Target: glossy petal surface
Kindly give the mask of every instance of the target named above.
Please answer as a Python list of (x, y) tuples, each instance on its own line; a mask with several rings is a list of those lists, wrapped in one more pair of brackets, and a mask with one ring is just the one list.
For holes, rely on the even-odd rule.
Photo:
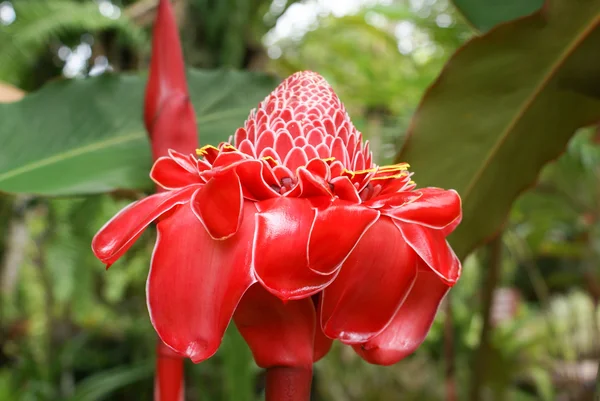
[(255, 284), (246, 292), (236, 310), (234, 320), (238, 329), (250, 347), (257, 365), (264, 368), (276, 366), (308, 366), (313, 364), (313, 350), (316, 316), (312, 300), (308, 298), (300, 300), (285, 302), (266, 291), (260, 284)]
[(327, 336), (349, 344), (362, 343), (373, 337), (386, 327), (408, 294), (417, 276), (417, 255), (405, 242), (399, 231), (389, 218), (381, 217), (365, 234), (342, 267), (335, 281), (323, 291), (321, 315), (321, 327)]
[(254, 230), (254, 206), (248, 203), (240, 230), (236, 235), (226, 240), (216, 241), (211, 238), (188, 205), (182, 205), (170, 216), (158, 223), (158, 236), (147, 284), (147, 302), (152, 322), (162, 341), (182, 355), (190, 358), (195, 362), (199, 362), (213, 355), (219, 347), (222, 337), (240, 299), (248, 287), (254, 282), (249, 267), (251, 256), (251, 240)]
[(406, 241), (430, 268), (435, 272), (449, 285), (454, 285), (460, 276), (461, 270), (461, 266), (460, 262), (447, 242), (443, 231), (428, 228), (417, 224), (405, 223), (394, 221), (402, 233)]
[(315, 214), (310, 202), (306, 199), (280, 197), (259, 203), (260, 212), (256, 217), (256, 231), (254, 240), (253, 265), (259, 281), (272, 293), (284, 300), (304, 298), (319, 291), (332, 281), (334, 277), (317, 274), (310, 270), (308, 265), (307, 246), (311, 227)]
[(164, 213), (177, 205), (188, 202), (192, 194), (200, 186), (191, 186), (180, 190), (155, 194), (133, 203), (123, 209), (101, 228), (92, 241), (92, 249), (97, 258), (101, 260), (108, 267), (122, 256), (140, 236), (145, 228)]
[(459, 217), (461, 213), (461, 201), (456, 191), (450, 190), (444, 190), (436, 188), (422, 188), (413, 192), (422, 194), (416, 201), (392, 209), (388, 215), (406, 222), (411, 222), (435, 228), (443, 228), (449, 225)]
[(332, 274), (337, 270), (355, 247), (364, 234), (376, 221), (379, 217), (379, 212), (350, 202), (338, 201), (325, 209), (317, 210), (311, 230), (308, 245), (308, 264), (310, 269), (320, 274)]
[(188, 185), (203, 183), (203, 181), (197, 172), (191, 172), (183, 167), (175, 159), (168, 157), (161, 157), (154, 164), (150, 173), (151, 179), (157, 184), (166, 189), (174, 189), (181, 188)]
[(396, 363), (412, 353), (419, 347), (424, 340), (432, 324), (440, 304), (450, 287), (443, 283), (435, 273), (425, 270), (419, 270), (417, 279), (409, 295), (387, 328), (382, 332), (364, 344), (354, 346), (355, 351), (364, 359), (371, 363), (381, 365), (390, 365)]
[(208, 181), (208, 183), (194, 193), (191, 202), (192, 209), (206, 229), (210, 236), (214, 239), (220, 240), (228, 238), (236, 233), (239, 227), (242, 218), (243, 206), (242, 190), (238, 176), (233, 170), (229, 170), (224, 173), (214, 177)]

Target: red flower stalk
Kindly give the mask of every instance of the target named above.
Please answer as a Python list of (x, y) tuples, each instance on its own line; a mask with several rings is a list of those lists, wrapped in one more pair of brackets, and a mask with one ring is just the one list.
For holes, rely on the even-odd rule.
[[(144, 122), (149, 135), (154, 160), (166, 155), (169, 149), (185, 152), (198, 147), (198, 141), (195, 114), (188, 94), (183, 59), (175, 17), (169, 0), (160, 0), (153, 32), (151, 62), (144, 106)], [(156, 350), (156, 371), (154, 397), (155, 401), (183, 401), (184, 395), (183, 359), (159, 339)], [(157, 185), (157, 192), (162, 192), (162, 188)]]
[(145, 99), (144, 112), (144, 122), (151, 141), (152, 151), (154, 160), (162, 156), (167, 156), (169, 149), (185, 152), (189, 152), (198, 147), (198, 140), (195, 113), (188, 94), (183, 57), (174, 14), (169, 0), (160, 0), (153, 32), (151, 61)]
[(172, 151), (157, 160), (150, 174), (153, 180), (168, 191), (147, 197), (125, 208), (100, 230), (92, 244), (96, 256), (110, 267), (130, 247), (148, 224), (158, 219), (158, 235), (147, 286), (147, 301), (152, 322), (162, 340), (179, 353), (199, 362), (215, 354), (231, 316), (249, 345), (259, 366), (309, 366), (327, 352), (332, 338), (353, 346), (357, 353), (372, 364), (393, 364), (415, 350), (423, 342), (443, 297), (460, 276), (461, 265), (445, 238), (461, 220), (461, 201), (456, 191), (433, 188), (416, 189), (406, 163), (382, 167), (373, 164), (372, 156), (331, 87), (315, 72), (300, 72), (289, 77), (251, 113), (243, 128), (239, 128), (229, 143), (204, 147), (197, 152), (202, 159)]

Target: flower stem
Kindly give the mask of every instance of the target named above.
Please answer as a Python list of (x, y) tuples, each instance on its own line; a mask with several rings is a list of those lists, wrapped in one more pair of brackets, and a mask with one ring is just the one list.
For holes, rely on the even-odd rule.
[(159, 339), (157, 342), (156, 356), (157, 354), (156, 365), (156, 370), (154, 394), (154, 401), (184, 401), (184, 392), (183, 358), (177, 354), (167, 346)]
[(312, 376), (312, 366), (304, 367), (291, 367), (277, 366), (266, 369), (266, 380), (265, 401), (309, 401), (311, 388)]
[(481, 393), (484, 387), (485, 381), (489, 368), (490, 355), (493, 350), (490, 342), (493, 329), (492, 312), (495, 292), (501, 277), (502, 259), (502, 231), (496, 235), (496, 237), (487, 245), (488, 249), (487, 277), (484, 285), (482, 295), (482, 315), (483, 325), (480, 335), (479, 347), (475, 355), (474, 361), (472, 365), (472, 375), (470, 393), (470, 400), (477, 401), (481, 399)]

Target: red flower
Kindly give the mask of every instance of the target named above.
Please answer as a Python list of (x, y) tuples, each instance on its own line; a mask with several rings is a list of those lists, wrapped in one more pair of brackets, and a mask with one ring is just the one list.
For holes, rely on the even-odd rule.
[(425, 338), (442, 298), (460, 276), (460, 263), (445, 238), (461, 220), (461, 201), (456, 191), (433, 188), (416, 189), (406, 163), (382, 167), (373, 164), (371, 154), (330, 86), (317, 73), (303, 72), (290, 76), (251, 113), (243, 128), (238, 129), (231, 141), (218, 147), (206, 146), (197, 152), (203, 159), (174, 152), (157, 160), (150, 174), (154, 181), (168, 191), (152, 195), (125, 208), (99, 231), (92, 244), (96, 256), (109, 266), (119, 258), (151, 222), (158, 219), (158, 236), (147, 285), (147, 300), (152, 322), (162, 340), (176, 351), (198, 362), (215, 353), (232, 316), (260, 366), (309, 365), (326, 353), (332, 338), (351, 345), (369, 363), (392, 364), (415, 350)]

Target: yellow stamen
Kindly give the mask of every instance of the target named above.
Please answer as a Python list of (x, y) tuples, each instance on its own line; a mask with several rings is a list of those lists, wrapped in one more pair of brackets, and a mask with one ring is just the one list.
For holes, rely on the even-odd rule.
[(354, 171), (355, 174), (365, 174), (375, 172), (379, 169), (376, 168), (372, 168), (368, 169), (358, 170)]
[(393, 165), (383, 166), (379, 168), (379, 171), (385, 171), (383, 172), (392, 171), (404, 171), (406, 170), (411, 166), (407, 163), (398, 163), (400, 164)]
[(408, 175), (405, 171), (402, 172), (398, 174), (392, 175), (376, 176), (371, 178), (371, 180), (376, 180), (395, 179), (405, 177)]
[(230, 144), (226, 143), (223, 145), (223, 149), (227, 149), (235, 151), (237, 151), (237, 148)]
[(207, 154), (207, 149), (213, 149), (218, 151), (218, 148), (217, 148), (212, 145), (206, 145), (199, 149), (196, 149), (196, 154), (199, 156), (203, 156)]
[(332, 162), (336, 160), (335, 157), (327, 157), (329, 158), (320, 159), (323, 160), (325, 162)]
[(268, 162), (272, 162), (274, 165), (278, 165), (278, 161), (272, 157), (270, 156), (264, 156), (260, 158)]
[(347, 169), (345, 167), (343, 170), (343, 173), (351, 175), (352, 178), (354, 178), (355, 174), (355, 172)]

